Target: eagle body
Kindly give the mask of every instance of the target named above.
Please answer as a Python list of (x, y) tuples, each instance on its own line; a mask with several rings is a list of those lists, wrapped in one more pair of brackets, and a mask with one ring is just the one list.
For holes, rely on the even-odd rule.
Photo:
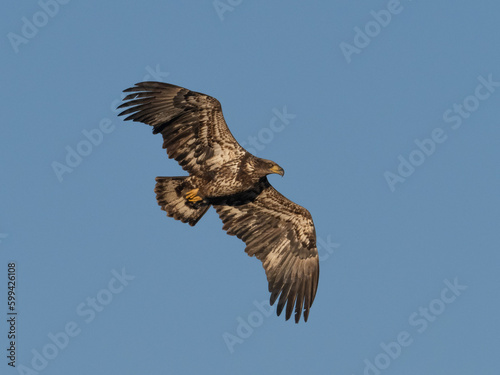
[(277, 312), (278, 316), (285, 308), (287, 321), (295, 310), (295, 322), (298, 323), (302, 314), (306, 322), (316, 294), (319, 275), (319, 265), (315, 229), (311, 215), (306, 209), (286, 198), (273, 188), (266, 176), (273, 173), (284, 175), (283, 169), (272, 161), (254, 156), (238, 144), (226, 125), (220, 104), (215, 98), (174, 85), (157, 82), (143, 82), (123, 91), (129, 93), (120, 108), (127, 108), (119, 115), (129, 115), (124, 119), (144, 123), (153, 127), (153, 134), (163, 134), (163, 145), (169, 158), (174, 158), (189, 175), (174, 177), (157, 177), (155, 191), (158, 203), (168, 216), (194, 226), (210, 207), (214, 207), (223, 223), (223, 229), (230, 235), (235, 235), (246, 243), (246, 254), (261, 260), (268, 279), (271, 306), (278, 300)]
[(211, 198), (234, 195), (235, 194), (241, 193), (254, 187), (259, 181), (260, 177), (251, 172), (255, 170), (253, 167), (255, 157), (249, 154), (245, 154), (243, 158), (229, 161), (224, 164), (217, 170), (210, 174), (204, 176), (200, 184), (200, 190), (199, 194), (204, 197)]

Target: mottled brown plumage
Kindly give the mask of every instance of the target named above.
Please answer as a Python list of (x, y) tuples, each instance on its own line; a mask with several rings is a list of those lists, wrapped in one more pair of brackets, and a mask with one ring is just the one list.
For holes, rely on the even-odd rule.
[(194, 226), (209, 208), (213, 206), (223, 222), (223, 228), (230, 235), (235, 235), (246, 243), (246, 253), (261, 260), (268, 279), (271, 305), (278, 299), (277, 315), (285, 308), (287, 321), (295, 309), (295, 321), (299, 322), (302, 312), (306, 321), (317, 290), (319, 266), (314, 225), (310, 214), (307, 210), (284, 197), (271, 186), (266, 176), (271, 173), (284, 174), (283, 169), (272, 161), (255, 157), (239, 145), (226, 125), (220, 104), (215, 98), (174, 85), (157, 82), (143, 82), (123, 91), (129, 92), (120, 108), (128, 108), (119, 114), (129, 116), (124, 119), (141, 122), (153, 126), (153, 134), (162, 133), (163, 145), (169, 157), (175, 159), (190, 175), (183, 177), (157, 177), (155, 190), (159, 206), (171, 217)]

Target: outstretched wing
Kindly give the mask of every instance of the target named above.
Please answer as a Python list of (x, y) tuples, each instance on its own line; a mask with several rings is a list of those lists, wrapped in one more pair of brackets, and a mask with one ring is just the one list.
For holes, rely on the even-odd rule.
[(246, 152), (237, 142), (229, 130), (223, 116), (221, 106), (218, 100), (212, 97), (170, 84), (158, 82), (141, 82), (123, 92), (132, 92), (124, 98), (124, 103), (117, 108), (128, 108), (118, 115), (129, 115), (125, 119), (144, 123), (153, 126), (153, 134), (161, 133), (164, 139), (163, 148), (166, 148), (168, 156), (178, 161), (182, 168), (192, 174), (200, 176), (215, 170), (226, 162), (243, 156)]
[(235, 235), (246, 243), (246, 251), (249, 256), (255, 256), (262, 261), (267, 277), (271, 294), (270, 302), (272, 306), (280, 295), (276, 312), (279, 316), (286, 305), (286, 319), (289, 320), (295, 305), (295, 323), (299, 322), (303, 310), (305, 322), (308, 318), (309, 310), (315, 298), (319, 275), (319, 265), (315, 229), (310, 213), (304, 208), (287, 199), (272, 187), (266, 178), (262, 181), (263, 189), (255, 199), (247, 203), (240, 201), (236, 203), (227, 202), (213, 205), (224, 224), (223, 228), (230, 235)]

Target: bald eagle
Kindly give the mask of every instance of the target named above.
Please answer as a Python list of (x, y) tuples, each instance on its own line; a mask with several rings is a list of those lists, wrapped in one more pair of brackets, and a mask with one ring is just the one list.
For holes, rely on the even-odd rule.
[(306, 209), (287, 199), (271, 186), (266, 176), (272, 173), (284, 176), (284, 171), (276, 162), (256, 157), (241, 147), (232, 135), (224, 119), (220, 103), (213, 97), (170, 84), (155, 82), (143, 82), (123, 91), (129, 93), (118, 108), (127, 108), (118, 116), (129, 115), (124, 119), (143, 123), (153, 127), (153, 134), (162, 134), (164, 147), (169, 157), (175, 159), (190, 175), (181, 177), (157, 177), (155, 191), (158, 203), (168, 216), (194, 226), (212, 205), (223, 222), (223, 229), (230, 235), (235, 235), (246, 243), (245, 252), (261, 261), (266, 272), (272, 306), (278, 298), (277, 313), (278, 317), (286, 306), (286, 320), (290, 318), (295, 309), (295, 323), (299, 322), (302, 313), (305, 322), (308, 318), (309, 311), (316, 295), (319, 273), (319, 265), (315, 229), (311, 215)]

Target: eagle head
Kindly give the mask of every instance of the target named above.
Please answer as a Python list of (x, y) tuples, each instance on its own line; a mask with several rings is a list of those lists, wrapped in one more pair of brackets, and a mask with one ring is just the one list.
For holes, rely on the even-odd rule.
[(272, 173), (278, 174), (282, 176), (284, 176), (284, 170), (276, 163), (270, 160), (258, 158), (255, 159), (254, 168), (254, 173), (259, 176), (263, 177), (269, 174), (274, 174)]

